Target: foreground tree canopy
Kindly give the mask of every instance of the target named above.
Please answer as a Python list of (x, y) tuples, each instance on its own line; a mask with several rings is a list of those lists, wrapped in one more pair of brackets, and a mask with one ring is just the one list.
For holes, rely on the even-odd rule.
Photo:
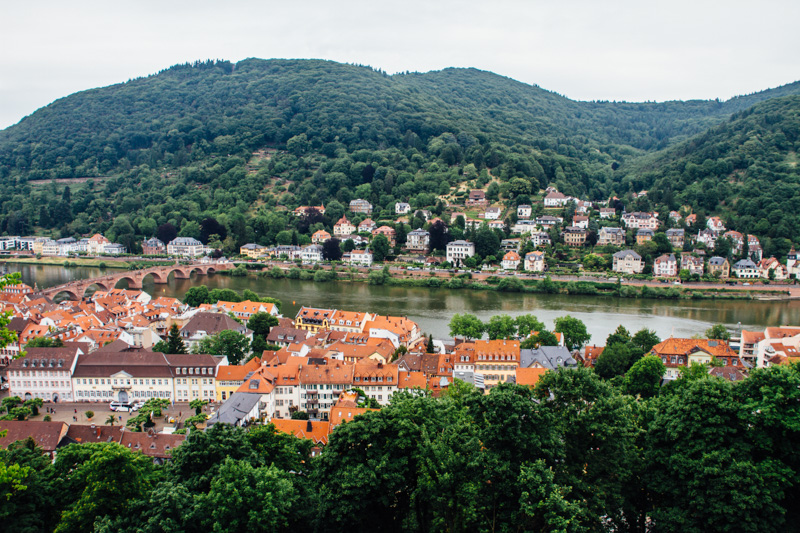
[(546, 373), (534, 389), (504, 383), (485, 395), (458, 381), (438, 398), (408, 393), (397, 395), (390, 405), (337, 427), (321, 456), (310, 458), (312, 442), (276, 432), (271, 425), (242, 429), (217, 424), (206, 431), (193, 431), (166, 466), (156, 466), (142, 456), (112, 443), (73, 444), (60, 450), (53, 464), (28, 439), (0, 452), (4, 475), (0, 480), (0, 516), (4, 531), (200, 532), (211, 531), (374, 531), (377, 523), (382, 531), (573, 531), (778, 532), (798, 530), (800, 483), (800, 371), (796, 366), (754, 371), (747, 380), (734, 384), (696, 370), (664, 387), (657, 386), (658, 362), (644, 357), (630, 369), (621, 388), (584, 368)]

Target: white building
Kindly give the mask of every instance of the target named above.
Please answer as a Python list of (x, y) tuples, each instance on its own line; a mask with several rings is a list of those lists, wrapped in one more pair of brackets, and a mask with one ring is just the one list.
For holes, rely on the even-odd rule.
[(537, 272), (543, 272), (545, 269), (545, 256), (544, 252), (538, 251), (533, 251), (526, 254), (524, 262), (524, 268), (526, 271)]
[(732, 269), (738, 278), (750, 279), (760, 278), (760, 271), (758, 266), (752, 261), (748, 259), (744, 259), (735, 263)]
[(466, 257), (473, 257), (475, 254), (475, 244), (464, 240), (456, 240), (447, 244), (446, 249), (446, 260), (452, 264), (454, 264), (457, 260), (460, 264)]
[(641, 256), (633, 250), (625, 250), (613, 254), (613, 265), (612, 267), (615, 272), (630, 274), (640, 274), (643, 270), (644, 265)]
[(485, 220), (499, 220), (502, 210), (498, 207), (490, 207), (485, 210), (484, 217)]
[(320, 262), (323, 260), (322, 253), (322, 246), (317, 244), (312, 244), (303, 248), (300, 255), (303, 264), (311, 264)]
[(544, 197), (543, 204), (544, 202), (544, 207), (549, 208), (563, 207), (569, 202), (569, 198), (565, 195), (557, 191), (552, 191)]
[(664, 254), (655, 259), (653, 269), (653, 275), (656, 277), (675, 277), (678, 273), (678, 264), (674, 254)]
[(532, 206), (523, 204), (517, 207), (517, 215), (518, 219), (529, 219), (532, 215)]
[(204, 255), (205, 251), (204, 245), (199, 241), (191, 237), (178, 237), (168, 243), (167, 248), (168, 255), (172, 255), (186, 257), (196, 257)]
[(655, 213), (635, 212), (631, 213), (626, 213), (622, 215), (622, 220), (627, 228), (640, 229), (650, 229), (654, 231), (658, 229), (659, 225), (659, 222)]
[(510, 251), (505, 254), (502, 260), (502, 268), (505, 270), (516, 270), (520, 263), (521, 259), (518, 253), (514, 251)]
[(152, 398), (165, 398), (175, 402), (186, 402), (196, 399), (214, 400), (216, 394), (215, 377), (218, 364), (227, 363), (227, 359), (204, 355), (189, 354), (169, 355), (137, 349), (122, 352), (96, 352), (81, 356), (73, 373), (72, 382), (75, 401), (106, 402), (116, 401), (127, 402)]
[(354, 250), (350, 252), (349, 259), (350, 264), (355, 266), (359, 266), (370, 267), (373, 263), (373, 254), (368, 250)]
[(396, 214), (407, 214), (410, 212), (411, 208), (410, 204), (406, 202), (398, 202), (395, 204), (395, 208)]
[(406, 245), (409, 250), (423, 252), (427, 252), (430, 242), (430, 233), (420, 228), (412, 231), (407, 236), (407, 241)]
[(61, 402), (74, 402), (72, 382), (72, 375), (79, 357), (83, 355), (83, 351), (73, 343), (71, 346), (55, 348), (28, 348), (25, 356), (11, 361), (7, 368), (7, 374), (9, 382), (9, 396), (17, 396), (23, 400), (39, 398), (44, 401)]

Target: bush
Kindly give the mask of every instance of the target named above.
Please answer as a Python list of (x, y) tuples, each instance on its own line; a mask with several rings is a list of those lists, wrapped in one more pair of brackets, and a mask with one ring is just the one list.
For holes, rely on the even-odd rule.
[(229, 275), (233, 277), (244, 277), (247, 275), (247, 271), (246, 267), (242, 264), (240, 264), (232, 270), (228, 271)]
[(508, 277), (501, 280), (497, 287), (497, 291), (508, 292), (524, 292), (525, 288), (523, 282), (519, 279), (515, 277)]
[(291, 269), (290, 269), (286, 276), (287, 278), (292, 279), (299, 279), (301, 278), (302, 270), (299, 268), (295, 267)]
[(323, 270), (319, 270), (314, 274), (313, 278), (315, 282), (327, 282), (335, 280), (337, 277), (336, 273), (329, 271)]
[(277, 279), (283, 278), (285, 275), (284, 271), (279, 267), (275, 266), (269, 271), (267, 275), (272, 278)]

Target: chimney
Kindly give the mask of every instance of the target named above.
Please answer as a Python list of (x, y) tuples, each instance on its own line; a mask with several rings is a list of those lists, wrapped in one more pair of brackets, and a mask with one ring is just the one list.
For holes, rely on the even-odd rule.
[(311, 420), (308, 420), (307, 423), (306, 428), (306, 432), (311, 433), (313, 430), (313, 425)]

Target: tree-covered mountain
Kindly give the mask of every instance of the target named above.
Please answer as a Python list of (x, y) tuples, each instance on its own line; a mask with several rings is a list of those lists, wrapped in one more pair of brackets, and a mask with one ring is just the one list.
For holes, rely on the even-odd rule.
[[(644, 155), (670, 147), (725, 122), (732, 114), (760, 101), (800, 92), (799, 83), (730, 100), (648, 103), (577, 102), (548, 91), (487, 72), (470, 69), (388, 75), (367, 67), (312, 60), (247, 60), (234, 64), (222, 61), (179, 65), (151, 76), (108, 87), (86, 91), (60, 99), (0, 133), (0, 231), (17, 234), (43, 230), (68, 235), (104, 230), (130, 244), (169, 223), (185, 235), (201, 236), (200, 223), (210, 217), (221, 224), (234, 244), (250, 241), (272, 244), (288, 225), (282, 211), (304, 204), (332, 204), (331, 217), (353, 197), (363, 197), (388, 214), (397, 200), (410, 201), (414, 207), (433, 207), (442, 194), (458, 201), (465, 187), (489, 187), (490, 198), (514, 200), (553, 184), (563, 192), (597, 201), (626, 193), (639, 184), (639, 177), (627, 171)], [(42, 184), (42, 180), (76, 179), (102, 177), (86, 184)]]
[(649, 189), (648, 200), (674, 210), (685, 204), (697, 212), (722, 215), (730, 229), (753, 234), (772, 240), (770, 247), (779, 255), (785, 254), (800, 232), (800, 216), (796, 208), (800, 193), (800, 172), (797, 165), (800, 148), (800, 95), (772, 99), (735, 114), (725, 123), (664, 151), (639, 159), (623, 170), (626, 176), (621, 182), (635, 189)]

